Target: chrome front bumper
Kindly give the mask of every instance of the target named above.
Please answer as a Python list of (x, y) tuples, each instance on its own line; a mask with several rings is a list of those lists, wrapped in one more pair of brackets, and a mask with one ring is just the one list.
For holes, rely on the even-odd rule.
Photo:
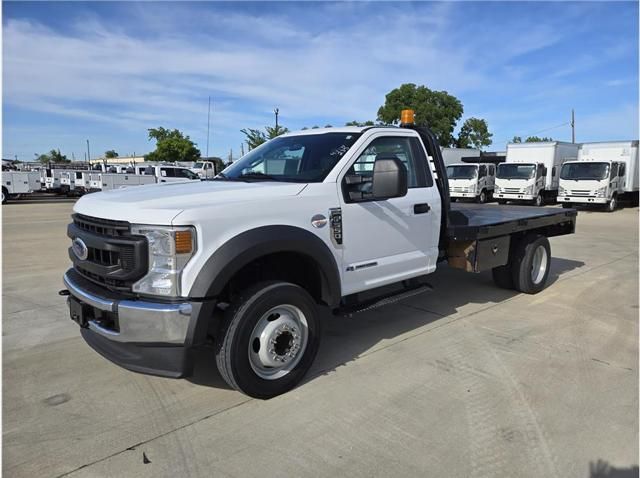
[(103, 327), (95, 321), (89, 320), (87, 325), (90, 330), (111, 341), (127, 343), (161, 343), (179, 345), (183, 345), (186, 341), (192, 314), (192, 306), (189, 302), (171, 303), (163, 303), (140, 300), (121, 300), (104, 297), (84, 289), (66, 272), (63, 279), (65, 286), (71, 295), (81, 302), (101, 311), (116, 314), (118, 318), (118, 331)]
[(461, 198), (474, 198), (478, 196), (478, 194), (474, 192), (456, 192), (450, 191), (450, 197)]

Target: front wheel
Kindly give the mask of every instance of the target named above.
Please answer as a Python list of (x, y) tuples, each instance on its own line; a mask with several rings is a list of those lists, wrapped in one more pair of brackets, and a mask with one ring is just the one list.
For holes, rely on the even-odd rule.
[(285, 282), (263, 282), (250, 287), (227, 308), (221, 330), (216, 339), (216, 362), (222, 377), (233, 388), (255, 398), (267, 399), (289, 391), (300, 382), (312, 364), (318, 349), (320, 337), (320, 324), (317, 305), (309, 294), (299, 286)]
[(486, 203), (487, 199), (487, 195), (485, 190), (482, 190), (479, 196), (478, 197), (478, 203), (482, 204)]
[(540, 207), (544, 205), (544, 201), (543, 197), (541, 193), (540, 194), (539, 192), (534, 201), (534, 205), (537, 207)]
[(616, 210), (617, 206), (617, 201), (616, 196), (613, 196), (609, 202), (607, 204), (606, 208), (607, 212), (613, 212)]
[(2, 204), (4, 204), (7, 202), (8, 198), (8, 192), (3, 186), (2, 189)]

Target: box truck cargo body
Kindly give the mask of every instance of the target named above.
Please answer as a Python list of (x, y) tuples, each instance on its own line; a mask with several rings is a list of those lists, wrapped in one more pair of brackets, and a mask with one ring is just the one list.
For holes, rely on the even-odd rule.
[(564, 164), (561, 170), (559, 188), (558, 201), (569, 207), (573, 204), (597, 205), (604, 206), (609, 211), (614, 211), (621, 200), (637, 202), (639, 186), (638, 175), (638, 141), (630, 141), (584, 143), (580, 148), (577, 161), (571, 161)]
[(2, 171), (2, 202), (3, 204), (9, 199), (18, 195), (31, 193), (40, 190), (40, 172), (36, 171), (29, 172), (15, 171)]
[(504, 203), (510, 200), (523, 201), (539, 206), (547, 202), (555, 201), (558, 191), (560, 168), (567, 161), (577, 158), (579, 146), (578, 144), (555, 141), (551, 142), (527, 143), (511, 143), (507, 145), (506, 162), (498, 165), (494, 195), (500, 203)]

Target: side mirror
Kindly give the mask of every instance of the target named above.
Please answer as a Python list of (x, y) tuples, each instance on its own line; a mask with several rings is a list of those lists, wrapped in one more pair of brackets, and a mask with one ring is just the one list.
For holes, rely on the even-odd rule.
[(390, 158), (379, 158), (375, 159), (372, 186), (372, 195), (374, 200), (380, 200), (406, 196), (408, 188), (407, 170), (403, 163), (396, 157)]

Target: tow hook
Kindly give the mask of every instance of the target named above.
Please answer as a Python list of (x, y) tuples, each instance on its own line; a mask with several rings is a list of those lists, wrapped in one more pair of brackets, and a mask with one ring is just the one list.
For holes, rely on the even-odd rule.
[(69, 290), (65, 289), (61, 290), (57, 293), (61, 296), (69, 296), (70, 294)]

